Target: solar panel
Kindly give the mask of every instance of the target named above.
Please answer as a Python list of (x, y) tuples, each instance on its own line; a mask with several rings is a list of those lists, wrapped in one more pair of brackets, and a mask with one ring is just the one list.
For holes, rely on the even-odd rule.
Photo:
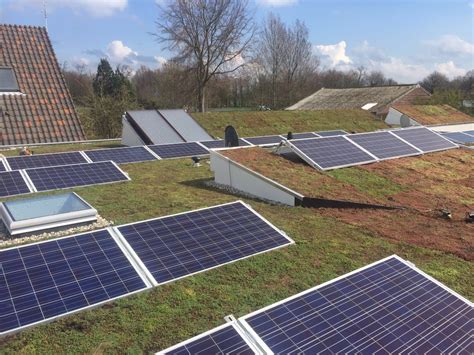
[(448, 132), (450, 133), (445, 133), (441, 134), (442, 136), (451, 140), (457, 143), (463, 144), (474, 143), (474, 136), (467, 134), (463, 132)]
[(234, 323), (228, 323), (215, 328), (208, 332), (204, 333), (157, 353), (157, 355), (171, 354), (175, 355), (202, 354), (246, 354), (250, 355), (255, 353), (254, 347), (246, 341)]
[(33, 324), (95, 305), (147, 288), (146, 284), (107, 230), (92, 232), (0, 251), (0, 334), (5, 334)]
[(474, 136), (474, 130), (468, 130), (470, 131), (465, 131), (462, 133), (468, 134)]
[(16, 195), (29, 193), (31, 192), (23, 177), (19, 171), (11, 171), (9, 172), (0, 172), (0, 197), (4, 197)]
[(161, 158), (164, 159), (187, 157), (207, 155), (210, 154), (208, 150), (195, 142), (188, 142), (184, 143), (166, 144), (155, 145), (151, 145), (147, 147), (151, 150)]
[(384, 159), (421, 154), (421, 152), (388, 132), (371, 132), (373, 133), (354, 134), (346, 137), (368, 151), (379, 159)]
[(85, 153), (93, 162), (108, 161), (113, 161), (118, 164), (140, 162), (157, 160), (157, 158), (144, 147), (140, 146), (135, 147), (119, 148), (104, 149), (85, 151)]
[(448, 149), (455, 148), (458, 146), (448, 140), (428, 129), (423, 127), (419, 128), (412, 128), (406, 129), (392, 130), (391, 132), (424, 152), (429, 152)]
[(34, 185), (37, 191), (43, 191), (81, 186), (110, 183), (130, 180), (123, 171), (117, 167), (114, 163), (110, 162), (102, 162), (72, 165), (49, 167), (30, 169), (25, 170), (25, 171)]
[[(225, 148), (225, 140), (221, 139), (222, 140), (204, 141), (199, 142), (209, 149), (221, 148)], [(239, 146), (250, 146), (250, 144), (241, 139), (239, 139)]]
[(472, 321), (474, 314), (472, 304), (421, 272), (398, 257), (393, 256), (307, 291), (248, 315), (240, 319), (244, 327), (251, 327), (253, 332), (262, 339), (272, 352), (281, 354), (296, 353), (378, 353), (382, 354), (399, 353), (473, 353), (474, 347), (470, 339), (472, 332)]
[[(318, 136), (314, 133), (312, 132), (306, 132), (302, 133), (292, 133), (293, 137), (292, 139), (297, 139), (314, 138)], [(286, 135), (282, 135), (286, 138), (288, 136)]]
[(291, 244), (291, 240), (244, 204), (240, 201), (232, 203), (213, 207), (121, 226), (117, 229), (143, 263), (158, 285), (168, 282), (260, 253)]
[(276, 145), (280, 143), (283, 139), (282, 136), (278, 135), (271, 135), (269, 136), (261, 136), (245, 138), (244, 139), (250, 143), (254, 145)]
[(12, 170), (16, 170), (33, 168), (40, 167), (67, 165), (83, 163), (87, 163), (87, 161), (80, 152), (69, 152), (61, 153), (47, 154), (24, 156), (8, 157), (6, 158)]
[(4, 163), (0, 158), (0, 172), (7, 171), (6, 167), (5, 167)]
[(341, 136), (337, 136), (333, 137), (327, 137), (310, 139), (294, 140), (288, 142), (289, 146), (304, 160), (311, 165), (319, 169), (325, 170), (371, 162), (376, 161), (373, 157), (356, 146), (351, 142)]
[(322, 131), (314, 132), (318, 135), (324, 137), (334, 136), (343, 135), (348, 135), (348, 133), (346, 131), (342, 130), (330, 130), (328, 131)]

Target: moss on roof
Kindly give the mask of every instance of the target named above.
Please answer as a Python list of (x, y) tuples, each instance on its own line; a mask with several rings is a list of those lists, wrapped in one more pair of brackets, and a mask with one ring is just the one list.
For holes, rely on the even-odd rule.
[(408, 116), (419, 123), (425, 125), (442, 124), (465, 123), (474, 123), (474, 117), (468, 115), (448, 105), (395, 105), (391, 106), (398, 111)]

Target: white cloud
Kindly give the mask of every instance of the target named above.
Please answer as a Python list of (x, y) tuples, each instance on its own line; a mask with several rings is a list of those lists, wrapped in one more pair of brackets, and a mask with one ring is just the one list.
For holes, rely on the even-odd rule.
[(280, 7), (294, 5), (298, 3), (298, 0), (257, 0), (257, 2), (261, 5), (265, 6)]
[(167, 63), (167, 59), (161, 56), (154, 56), (154, 58), (159, 65), (161, 66)]
[(465, 69), (457, 67), (454, 63), (453, 61), (449, 61), (445, 63), (436, 64), (435, 67), (436, 71), (437, 71), (447, 76), (447, 77), (451, 79), (458, 76), (463, 76), (465, 75), (467, 71)]
[(124, 61), (125, 58), (129, 57), (133, 57), (138, 55), (138, 53), (134, 51), (130, 48), (124, 45), (122, 41), (118, 40), (113, 40), (115, 41), (110, 42), (108, 46), (107, 45), (106, 53), (110, 59), (114, 62), (120, 62)]
[(464, 40), (459, 37), (455, 35), (442, 35), (439, 39), (435, 40), (430, 40), (425, 42), (426, 44), (440, 53), (450, 55), (465, 55), (470, 56), (474, 55), (474, 44)]
[[(48, 11), (52, 11), (57, 8), (68, 8), (77, 13), (81, 13), (86, 12), (91, 15), (98, 17), (110, 16), (125, 9), (128, 4), (128, 0), (49, 0), (46, 2)], [(16, 9), (29, 10), (34, 7), (43, 9), (43, 0), (7, 0), (10, 4), (10, 8)]]
[(339, 43), (332, 45), (317, 45), (314, 47), (316, 52), (326, 58), (330, 60), (330, 66), (334, 67), (340, 64), (349, 64), (353, 61), (346, 54), (346, 49), (347, 45), (345, 41), (340, 41)]
[(407, 63), (399, 58), (391, 57), (385, 62), (371, 62), (371, 70), (379, 70), (383, 72), (386, 76), (394, 79), (401, 83), (414, 83), (421, 80), (425, 77), (430, 74), (431, 71), (424, 66), (419, 64), (413, 64)]

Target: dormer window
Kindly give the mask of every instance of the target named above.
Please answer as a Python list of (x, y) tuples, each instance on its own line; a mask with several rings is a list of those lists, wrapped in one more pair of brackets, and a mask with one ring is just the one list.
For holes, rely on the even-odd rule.
[(13, 68), (7, 67), (0, 67), (0, 94), (5, 93), (19, 93), (20, 91), (15, 75)]

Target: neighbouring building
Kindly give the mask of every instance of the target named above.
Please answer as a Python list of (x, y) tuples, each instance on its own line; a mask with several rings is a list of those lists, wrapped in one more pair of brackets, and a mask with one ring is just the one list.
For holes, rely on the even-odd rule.
[(85, 135), (53, 49), (46, 29), (42, 27), (11, 25), (0, 25), (0, 145), (14, 145), (72, 141), (85, 140)]
[(396, 103), (401, 104), (409, 104), (418, 103), (429, 98), (431, 94), (418, 84), (411, 85), (401, 85), (357, 88), (335, 89), (322, 88), (313, 94), (301, 100), (295, 104), (287, 108), (287, 110), (313, 110), (336, 109), (355, 109), (357, 108), (366, 110), (372, 113), (378, 117), (383, 118), (387, 115), (390, 106)]
[(474, 123), (474, 118), (448, 105), (412, 105), (400, 104), (396, 103), (390, 108), (385, 120), (386, 123), (392, 125), (399, 125), (403, 127), (418, 125), (448, 125)]

